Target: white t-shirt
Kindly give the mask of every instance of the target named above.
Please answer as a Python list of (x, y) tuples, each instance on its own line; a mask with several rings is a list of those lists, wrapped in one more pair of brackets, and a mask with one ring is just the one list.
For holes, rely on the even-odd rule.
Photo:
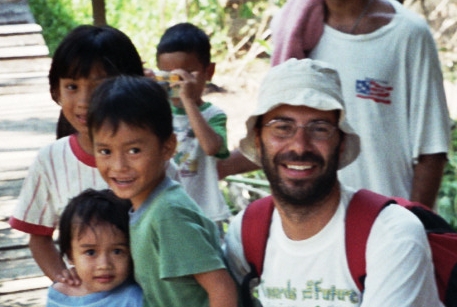
[[(279, 214), (274, 210), (265, 256), (264, 269), (259, 287), (259, 297), (264, 307), (280, 306), (295, 307), (353, 307), (357, 306), (370, 307), (420, 307), (441, 306), (435, 282), (430, 249), (422, 223), (409, 211), (399, 206), (392, 205), (382, 211), (374, 224), (367, 243), (367, 273), (363, 298), (352, 278), (348, 268), (345, 247), (345, 211), (354, 192), (343, 187), (340, 204), (335, 214), (326, 226), (316, 235), (306, 240), (292, 241), (284, 234)], [(225, 251), (229, 266), (240, 283), (249, 269), (242, 250), (240, 238), (242, 212), (231, 223), (225, 241)]]
[(199, 107), (202, 116), (215, 132), (219, 134), (223, 140), (223, 145), (218, 154), (214, 156), (210, 156), (205, 153), (201, 147), (198, 138), (196, 137), (184, 108), (180, 108), (172, 107), (173, 113), (173, 128), (177, 137), (178, 143), (174, 157), (174, 161), (178, 166), (181, 183), (186, 191), (208, 217), (214, 221), (221, 221), (227, 219), (231, 214), (219, 188), (217, 165), (218, 158), (226, 158), (229, 154), (226, 143), (226, 123), (227, 117), (223, 110), (216, 106), (207, 102)]
[(352, 35), (340, 32), (326, 25), (319, 43), (311, 53), (309, 57), (330, 63), (335, 67), (340, 75), (348, 119), (355, 130), (361, 137), (361, 153), (357, 160), (339, 172), (340, 181), (354, 188), (366, 188), (382, 194), (409, 198), (412, 189), (413, 167), (420, 155), (447, 152), (450, 139), (450, 124), (439, 61), (434, 40), (425, 21), (395, 1), (390, 1), (397, 12), (390, 23), (371, 33), (362, 35)]

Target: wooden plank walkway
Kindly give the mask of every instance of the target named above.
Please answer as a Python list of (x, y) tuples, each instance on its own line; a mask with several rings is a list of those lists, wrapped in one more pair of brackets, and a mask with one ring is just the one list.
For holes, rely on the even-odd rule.
[(30, 306), (39, 307), (45, 306), (46, 290), (50, 283), (49, 279), (44, 276), (32, 258), (28, 246), (28, 235), (10, 228), (7, 219), (12, 214), (24, 177), (39, 148), (55, 139), (55, 129), (59, 108), (50, 98), (47, 79), (50, 63), (47, 47), (41, 33), (41, 27), (35, 24), (26, 0), (0, 0), (0, 307)]

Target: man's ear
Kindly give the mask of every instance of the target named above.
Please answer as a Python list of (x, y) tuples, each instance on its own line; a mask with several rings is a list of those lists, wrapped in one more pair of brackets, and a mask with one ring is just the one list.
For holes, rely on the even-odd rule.
[(215, 68), (216, 64), (213, 62), (212, 62), (206, 67), (205, 71), (206, 77), (206, 81), (211, 81), (213, 76), (215, 72)]

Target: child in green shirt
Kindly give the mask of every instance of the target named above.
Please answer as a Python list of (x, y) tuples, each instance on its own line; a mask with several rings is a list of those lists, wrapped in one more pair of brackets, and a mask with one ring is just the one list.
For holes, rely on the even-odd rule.
[(94, 147), (97, 166), (102, 176), (117, 196), (131, 200), (133, 207), (130, 218), (131, 251), (134, 263), (134, 275), (144, 292), (144, 306), (237, 306), (236, 286), (226, 268), (219, 244), (219, 238), (216, 226), (210, 219), (206, 217), (196, 203), (186, 194), (181, 186), (165, 175), (165, 166), (174, 153), (176, 145), (176, 137), (173, 132), (171, 111), (166, 92), (155, 82), (148, 78), (120, 76), (106, 81), (97, 88), (92, 97), (88, 114), (88, 124)]

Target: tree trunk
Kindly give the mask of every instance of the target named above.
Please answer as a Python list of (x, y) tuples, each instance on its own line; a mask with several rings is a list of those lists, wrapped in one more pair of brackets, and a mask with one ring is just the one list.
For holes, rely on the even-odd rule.
[(93, 17), (93, 21), (94, 25), (99, 26), (108, 24), (106, 23), (105, 4), (105, 0), (92, 0)]

